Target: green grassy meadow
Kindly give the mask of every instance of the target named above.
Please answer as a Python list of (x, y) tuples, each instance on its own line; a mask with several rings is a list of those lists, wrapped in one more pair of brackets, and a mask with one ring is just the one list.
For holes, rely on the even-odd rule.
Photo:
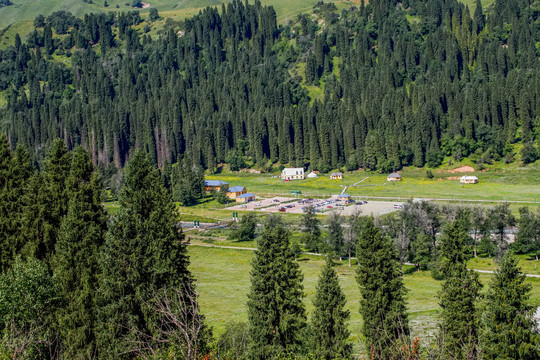
[[(343, 190), (344, 186), (349, 186), (345, 192), (353, 196), (388, 197), (397, 200), (412, 198), (457, 200), (462, 199), (470, 199), (488, 201), (509, 201), (540, 202), (540, 170), (535, 168), (520, 170), (499, 170), (473, 173), (480, 179), (478, 184), (460, 185), (459, 179), (463, 174), (444, 171), (440, 172), (433, 171), (435, 178), (427, 179), (425, 169), (413, 169), (403, 171), (403, 181), (390, 183), (386, 181), (387, 174), (361, 171), (346, 173), (343, 180), (330, 180), (328, 175), (322, 175), (317, 178), (285, 182), (273, 174), (225, 173), (214, 175), (208, 175), (206, 179), (214, 179), (228, 182), (232, 186), (241, 185), (246, 187), (248, 191), (258, 195), (283, 194), (289, 194), (293, 190), (300, 190), (304, 196), (318, 196), (337, 195)], [(352, 188), (350, 185), (363, 181)]]
[[(104, 7), (104, 0), (93, 0), (92, 5), (81, 0), (13, 0), (13, 5), (0, 8), (0, 48), (13, 44), (15, 34), (19, 33), (23, 39), (33, 30), (33, 19), (40, 14), (46, 16), (56, 11), (63, 10), (68, 11), (75, 15), (80, 17), (88, 13), (131, 11), (135, 9), (131, 7), (132, 0), (107, 0), (108, 7)], [(162, 17), (178, 21), (195, 15), (208, 6), (219, 6), (223, 3), (227, 3), (232, 0), (147, 0), (151, 7), (157, 8)], [(297, 0), (293, 1), (283, 0), (262, 0), (262, 5), (272, 5), (275, 9), (280, 23), (285, 23), (289, 20), (294, 19), (298, 13), (309, 13), (319, 0)], [(326, 0), (336, 2), (338, 10), (359, 4), (359, 0)], [(474, 11), (475, 0), (461, 0)], [(481, 0), (484, 6), (491, 4), (494, 0)], [(144, 17), (149, 11), (149, 7), (140, 10)], [(157, 30), (164, 25), (159, 22), (155, 24)]]
[[(191, 269), (197, 280), (197, 285), (200, 296), (200, 306), (210, 325), (214, 327), (215, 334), (219, 336), (224, 330), (227, 323), (247, 320), (246, 304), (250, 283), (249, 273), (251, 268), (250, 263), (253, 252), (248, 250), (227, 249), (190, 246), (188, 250), (191, 260)], [(439, 309), (437, 294), (440, 289), (441, 283), (433, 279), (428, 272), (414, 272), (404, 276), (404, 281), (408, 291), (407, 299), (413, 335), (423, 337), (430, 336), (436, 329), (436, 322)], [(355, 277), (355, 265), (349, 268), (346, 261), (336, 264), (336, 270), (339, 275), (341, 285), (348, 301), (347, 306), (351, 315), (349, 326), (352, 333), (351, 340), (358, 341), (360, 334), (361, 318), (359, 314), (359, 292)], [(312, 301), (319, 274), (324, 264), (323, 257), (310, 256), (298, 259), (304, 276), (305, 305), (309, 316), (313, 309)], [(540, 306), (540, 279), (530, 278), (526, 281), (533, 286), (531, 302), (535, 306)], [(480, 279), (486, 290), (491, 274), (480, 274)], [(522, 261), (522, 265), (529, 266)]]

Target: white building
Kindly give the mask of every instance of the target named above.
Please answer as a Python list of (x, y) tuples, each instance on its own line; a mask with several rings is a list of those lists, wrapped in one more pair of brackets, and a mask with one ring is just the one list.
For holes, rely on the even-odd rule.
[(460, 183), (463, 184), (474, 184), (478, 183), (479, 180), (478, 179), (476, 176), (462, 176), (460, 179)]
[(313, 171), (311, 172), (307, 175), (307, 178), (316, 178), (319, 176), (314, 172)]
[(305, 179), (304, 169), (302, 168), (286, 168), (282, 170), (281, 179), (284, 180), (296, 180)]

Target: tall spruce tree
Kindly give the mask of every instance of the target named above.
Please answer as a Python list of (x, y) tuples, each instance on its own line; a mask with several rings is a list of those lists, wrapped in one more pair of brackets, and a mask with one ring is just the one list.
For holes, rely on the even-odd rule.
[(337, 255), (341, 260), (345, 250), (344, 237), (342, 224), (344, 220), (342, 216), (337, 212), (332, 212), (330, 216), (329, 215), (328, 230), (327, 245), (329, 250)]
[(248, 354), (249, 359), (276, 359), (286, 355), (296, 353), (300, 350), (302, 343), (302, 331), (306, 323), (305, 307), (302, 300), (304, 296), (302, 282), (303, 276), (292, 252), (289, 246), (289, 239), (290, 235), (279, 217), (269, 214), (258, 241), (258, 248), (252, 261), (251, 280), (251, 286), (247, 301), (248, 313), (249, 334), (250, 340)]
[(96, 324), (96, 310), (95, 295), (98, 288), (98, 276), (99, 269), (98, 262), (100, 250), (105, 238), (107, 218), (105, 211), (100, 202), (100, 190), (96, 185), (96, 177), (93, 173), (93, 168), (90, 157), (82, 148), (78, 147), (74, 150), (71, 169), (67, 182), (70, 198), (67, 215), (62, 221), (55, 253), (54, 273), (58, 282), (60, 294), (64, 300), (65, 304), (58, 312), (58, 324), (64, 347), (64, 355), (69, 358), (76, 359), (91, 358), (96, 356), (96, 337), (94, 332)]
[(310, 205), (304, 209), (303, 222), (303, 233), (304, 231), (303, 239), (304, 243), (309, 250), (316, 251), (320, 250), (321, 244), (321, 238), (320, 221), (317, 217), (314, 206)]
[(158, 290), (175, 288), (193, 292), (193, 279), (188, 269), (189, 260), (186, 251), (185, 237), (178, 225), (177, 212), (175, 206), (161, 181), (159, 172), (142, 152), (137, 151), (129, 162), (125, 170), (125, 184), (120, 196), (120, 209), (118, 215), (112, 221), (101, 256), (100, 308), (98, 332), (98, 348), (100, 357), (112, 359), (126, 357), (137, 335), (145, 334), (151, 336), (157, 326), (155, 314), (145, 305)]
[(338, 277), (332, 266), (332, 262), (330, 257), (326, 257), (326, 264), (321, 273), (316, 289), (316, 293), (313, 302), (315, 308), (312, 317), (312, 328), (313, 334), (311, 347), (313, 354), (316, 359), (324, 359), (328, 360), (337, 359), (347, 359), (351, 357), (352, 349), (352, 345), (347, 341), (350, 333), (347, 327), (347, 322), (350, 316), (349, 311), (344, 309), (346, 303), (346, 299), (340, 286)]
[(492, 277), (486, 299), (486, 305), (483, 318), (483, 324), (481, 334), (481, 351), (483, 359), (540, 359), (539, 347), (540, 343), (540, 337), (536, 329), (537, 325), (534, 316), (535, 308), (528, 303), (531, 291), (531, 285), (525, 283), (526, 278), (518, 266), (518, 261), (511, 253), (507, 253), (503, 258), (500, 264), (500, 268)]
[(13, 213), (15, 200), (14, 193), (13, 161), (13, 156), (6, 137), (3, 133), (0, 137), (0, 271), (7, 270), (11, 264), (14, 258), (13, 238), (17, 231), (15, 220)]
[(439, 339), (443, 352), (447, 357), (459, 359), (466, 358), (473, 358), (477, 357), (478, 333), (478, 324), (477, 303), (482, 285), (478, 279), (478, 273), (467, 270), (466, 263), (470, 256), (467, 245), (469, 241), (468, 236), (459, 218), (446, 226), (441, 241), (441, 247), (442, 263), (441, 270), (445, 279), (442, 284), (442, 288), (439, 295), (441, 310), (441, 325)]
[(67, 213), (69, 198), (69, 192), (66, 185), (66, 180), (69, 176), (71, 164), (71, 154), (67, 149), (64, 143), (61, 139), (55, 139), (48, 152), (45, 162), (41, 185), (39, 184), (38, 177), (34, 177), (31, 184), (32, 188), (29, 190), (40, 192), (32, 194), (28, 200), (36, 200), (36, 202), (26, 202), (25, 217), (40, 214), (40, 221), (34, 221), (26, 217), (26, 222), (39, 227), (33, 231), (27, 231), (29, 235), (36, 235), (37, 237), (27, 239), (26, 249), (31, 253), (28, 254), (44, 261), (49, 267), (54, 256), (55, 247), (62, 219)]
[(12, 152), (6, 137), (3, 133), (0, 137), (0, 271), (8, 269), (23, 245), (20, 235), (21, 230), (22, 215), (24, 208), (24, 204), (23, 199), (27, 182), (32, 172), (28, 153), (24, 147), (18, 146), (16, 150)]
[(360, 310), (363, 320), (362, 333), (365, 339), (367, 350), (374, 358), (387, 359), (399, 359), (402, 355), (402, 349), (406, 348), (409, 341), (409, 331), (408, 318), (404, 299), (406, 291), (403, 281), (397, 252), (393, 243), (390, 239), (382, 235), (380, 230), (373, 224), (373, 218), (368, 218), (364, 224), (357, 245), (357, 255), (358, 261), (357, 280), (361, 292)]

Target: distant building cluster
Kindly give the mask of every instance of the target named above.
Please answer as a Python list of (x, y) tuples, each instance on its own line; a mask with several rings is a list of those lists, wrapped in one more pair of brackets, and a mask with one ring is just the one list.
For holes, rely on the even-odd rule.
[[(226, 197), (237, 202), (248, 202), (253, 201), (257, 198), (253, 193), (248, 193), (246, 188), (242, 186), (236, 186), (227, 188)], [(205, 187), (206, 191), (219, 191), (224, 188), (230, 185), (226, 182), (215, 180), (205, 180)]]

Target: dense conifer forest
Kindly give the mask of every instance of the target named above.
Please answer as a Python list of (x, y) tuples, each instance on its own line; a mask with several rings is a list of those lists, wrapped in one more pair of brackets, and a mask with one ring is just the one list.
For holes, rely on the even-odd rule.
[[(294, 225), (275, 213), (261, 218), (249, 213), (227, 230), (231, 241), (255, 242), (244, 306), (248, 322), (227, 324), (223, 332), (216, 335), (199, 307), (196, 279), (190, 270), (189, 241), (181, 228), (177, 201), (186, 207), (215, 197), (216, 203), (227, 203), (226, 188), (207, 193), (204, 186), (204, 169), (212, 172), (225, 163), (234, 171), (251, 166), (266, 170), (275, 164), (307, 167), (324, 172), (337, 168), (391, 171), (408, 165), (438, 167), (445, 157), (474, 160), (478, 166), (495, 161), (513, 162), (518, 148), (524, 163), (537, 161), (540, 138), (540, 64), (540, 2), (529, 0), (497, 0), (484, 10), (478, 0), (474, 11), (454, 0), (374, 0), (338, 11), (334, 4), (319, 2), (312, 15), (301, 15), (284, 25), (278, 25), (274, 8), (237, 0), (180, 22), (170, 22), (161, 36), (150, 37), (148, 27), (161, 18), (155, 10), (144, 20), (139, 12), (91, 14), (79, 19), (63, 11), (35, 18), (34, 30), (24, 42), (17, 35), (14, 45), (0, 51), (0, 359), (444, 359), (539, 359), (540, 337), (531, 302), (532, 287), (520, 269), (514, 252), (538, 257), (540, 250), (540, 213), (521, 206), (518, 220), (507, 202), (490, 207), (453, 205), (417, 200), (400, 204), (400, 211), (376, 218), (356, 213), (346, 218), (334, 212), (324, 226), (312, 205)], [(415, 274), (427, 269), (440, 282), (436, 327), (428, 337), (415, 338), (404, 276), (405, 266)], [(313, 311), (307, 311), (304, 275), (298, 256), (305, 250), (327, 255), (313, 295)], [(347, 300), (333, 261), (347, 257), (356, 270), (357, 294)], [(495, 259), (497, 268), (486, 291), (478, 273), (467, 268), (468, 260), (479, 257)], [(357, 337), (351, 336), (349, 300), (363, 319)], [(114, 207), (105, 207), (104, 198), (110, 189), (117, 200)]]
[(323, 171), (339, 167), (393, 170), (409, 165), (439, 165), (444, 156), (469, 157), (480, 164), (497, 160), (514, 161), (514, 143), (524, 143), (526, 161), (535, 161), (539, 127), (537, 116), (540, 103), (540, 76), (537, 45), (540, 38), (540, 4), (531, 0), (499, 0), (484, 10), (478, 0), (474, 13), (456, 0), (378, 0), (337, 11), (333, 4), (319, 3), (313, 16), (303, 15), (285, 25), (277, 25), (274, 8), (235, 1), (220, 8), (208, 8), (154, 39), (144, 33), (139, 12), (91, 15), (78, 19), (63, 11), (35, 21), (36, 28), (24, 43), (17, 37), (15, 45), (0, 52), (0, 91), (4, 92), (7, 104), (1, 112), (1, 126), (11, 145), (25, 144), (40, 161), (44, 147), (60, 136), (70, 149), (79, 144), (90, 152), (93, 164), (123, 166), (134, 149), (143, 149), (159, 167), (184, 159), (211, 171), (220, 163), (237, 163), (241, 157), (260, 168), (276, 163), (306, 166)]

